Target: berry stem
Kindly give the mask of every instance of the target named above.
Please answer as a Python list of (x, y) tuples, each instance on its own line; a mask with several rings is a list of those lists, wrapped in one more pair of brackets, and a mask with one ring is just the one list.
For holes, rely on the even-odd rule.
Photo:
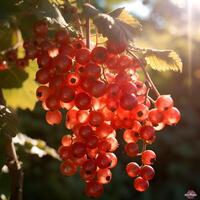
[(157, 89), (152, 80), (150, 76), (146, 70), (144, 65), (136, 55), (129, 50), (127, 50), (128, 53), (136, 59), (137, 59), (140, 64), (140, 65), (145, 76), (147, 80), (148, 81), (151, 88), (153, 90), (157, 97), (161, 96), (160, 95), (160, 94)]
[[(90, 48), (90, 21), (88, 15), (86, 18), (86, 45), (89, 50)], [(87, 0), (86, 3), (90, 3), (90, 0)]]
[[(7, 156), (7, 164), (11, 178), (11, 191), (10, 200), (22, 200), (23, 192), (23, 172), (21, 163), (18, 159), (17, 153), (11, 137), (7, 135), (6, 134), (6, 139), (5, 152)], [(5, 101), (3, 97), (2, 89), (0, 87), (0, 105), (5, 105)]]

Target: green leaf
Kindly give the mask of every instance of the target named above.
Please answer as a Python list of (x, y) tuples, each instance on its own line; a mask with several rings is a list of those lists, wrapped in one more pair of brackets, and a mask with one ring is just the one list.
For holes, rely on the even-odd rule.
[(14, 144), (17, 144), (24, 147), (22, 148), (26, 150), (25, 151), (31, 154), (34, 154), (38, 156), (38, 157), (42, 157), (48, 155), (56, 159), (59, 159), (59, 157), (55, 149), (52, 148), (47, 145), (45, 141), (39, 139), (35, 139), (31, 138), (24, 134), (20, 133), (13, 139)]
[(37, 70), (37, 65), (35, 61), (31, 61), (29, 65), (25, 69), (26, 74), (28, 75), (25, 81), (21, 79), (22, 77), (18, 75), (20, 74), (15, 74), (15, 79), (10, 79), (10, 82), (17, 81), (22, 83), (22, 86), (18, 88), (3, 88), (3, 94), (6, 101), (6, 104), (11, 107), (14, 108), (28, 109), (33, 110), (34, 107), (36, 102), (36, 97), (35, 92), (37, 88), (37, 85), (34, 79), (35, 79), (35, 74)]
[(166, 50), (160, 51), (162, 50), (147, 50), (144, 55), (147, 65), (151, 67), (152, 69), (160, 71), (165, 71), (170, 70), (178, 72), (182, 72), (182, 62), (178, 54), (175, 52), (171, 50)]
[(122, 11), (117, 18), (121, 20), (123, 22), (129, 25), (134, 29), (135, 33), (138, 32), (140, 32), (142, 28), (142, 26), (138, 20), (130, 14), (129, 13), (129, 12), (124, 9)]

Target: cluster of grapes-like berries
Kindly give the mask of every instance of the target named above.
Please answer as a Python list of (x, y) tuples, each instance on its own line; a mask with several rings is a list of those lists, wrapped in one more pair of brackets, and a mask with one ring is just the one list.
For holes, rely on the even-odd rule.
[[(58, 152), (62, 161), (60, 168), (63, 175), (71, 176), (78, 172), (86, 184), (86, 195), (93, 197), (100, 197), (103, 191), (103, 185), (107, 184), (111, 181), (112, 175), (111, 169), (115, 167), (117, 163), (117, 158), (114, 153), (119, 145), (116, 138), (117, 130), (122, 129), (125, 143), (124, 150), (129, 157), (141, 156), (141, 167), (135, 162), (131, 162), (127, 164), (126, 169), (128, 176), (135, 179), (133, 184), (135, 189), (142, 192), (148, 189), (149, 185), (148, 181), (152, 179), (155, 173), (152, 165), (156, 158), (156, 154), (152, 151), (145, 148), (147, 144), (152, 144), (156, 138), (156, 131), (163, 129), (165, 125), (175, 125), (180, 119), (180, 113), (173, 105), (173, 99), (168, 95), (159, 96), (153, 106), (148, 96), (148, 92), (149, 86), (142, 82), (137, 72), (140, 68), (139, 61), (123, 53), (124, 48), (118, 46), (109, 41), (106, 47), (102, 46), (96, 46), (91, 49), (86, 48), (84, 41), (79, 38), (71, 38), (69, 34), (66, 30), (60, 30), (56, 32), (54, 38), (48, 37), (48, 25), (44, 22), (38, 22), (34, 28), (35, 37), (33, 41), (26, 42), (24, 46), (26, 50), (27, 57), (31, 59), (37, 59), (39, 69), (36, 74), (36, 81), (42, 85), (37, 90), (37, 96), (43, 107), (46, 111), (46, 121), (51, 125), (60, 124), (63, 117), (65, 121), (66, 128), (72, 130), (72, 134), (63, 136), (61, 144)], [(143, 149), (140, 150), (139, 140), (143, 143)], [(61, 109), (67, 111), (64, 117), (61, 111)]]

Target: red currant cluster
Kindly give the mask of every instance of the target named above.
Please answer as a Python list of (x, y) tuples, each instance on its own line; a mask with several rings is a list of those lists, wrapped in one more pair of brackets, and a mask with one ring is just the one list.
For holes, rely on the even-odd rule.
[[(47, 23), (39, 22), (34, 28), (35, 37), (33, 41), (24, 44), (28, 57), (32, 59), (37, 58), (39, 69), (36, 75), (36, 81), (42, 85), (37, 90), (37, 96), (43, 107), (46, 111), (46, 121), (51, 125), (60, 124), (63, 117), (60, 109), (67, 110), (66, 115), (66, 128), (72, 130), (72, 135), (65, 135), (62, 139), (62, 144), (58, 151), (62, 162), (60, 169), (63, 175), (72, 176), (78, 171), (81, 177), (86, 183), (86, 194), (91, 197), (100, 197), (103, 191), (103, 185), (109, 183), (112, 177), (111, 169), (115, 167), (117, 163), (117, 158), (114, 153), (119, 146), (116, 136), (116, 130), (120, 129), (124, 129), (123, 138), (126, 143), (124, 149), (127, 155), (132, 158), (136, 156), (141, 156), (141, 166), (134, 162), (130, 162), (126, 167), (126, 172), (131, 178), (135, 178), (134, 183), (135, 189), (142, 192), (148, 188), (149, 182), (154, 176), (154, 170), (151, 166), (156, 158), (156, 154), (150, 150), (146, 150), (146, 145), (154, 142), (156, 138), (156, 131), (163, 129), (165, 125), (175, 125), (180, 119), (180, 112), (174, 107), (172, 98), (168, 95), (159, 96), (155, 102), (155, 108), (153, 106), (148, 95), (149, 85), (141, 81), (137, 72), (140, 68), (140, 62), (135, 58), (130, 57), (122, 52), (124, 48), (108, 42), (106, 47), (100, 46), (96, 46), (91, 50), (86, 47), (84, 41), (78, 38), (72, 38), (66, 30), (58, 30), (53, 38), (47, 37), (48, 29)], [(143, 149), (140, 151), (140, 142), (142, 142)]]

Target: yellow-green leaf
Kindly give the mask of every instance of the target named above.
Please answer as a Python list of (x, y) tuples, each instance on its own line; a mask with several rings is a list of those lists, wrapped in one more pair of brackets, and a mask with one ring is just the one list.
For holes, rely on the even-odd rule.
[(157, 50), (147, 50), (145, 54), (145, 59), (147, 63), (147, 65), (151, 67), (152, 69), (160, 71), (165, 71), (170, 70), (178, 72), (182, 72), (182, 62), (178, 54), (175, 52), (171, 50), (165, 50), (161, 51)]
[[(18, 88), (4, 88), (2, 89), (4, 97), (6, 101), (6, 104), (11, 107), (16, 108), (28, 109), (33, 110), (34, 107), (36, 102), (36, 98), (35, 93), (37, 86), (37, 85), (34, 79), (35, 79), (35, 75), (37, 68), (36, 62), (35, 61), (31, 61), (29, 65), (30, 66), (27, 66), (25, 70), (28, 75), (27, 79), (22, 82), (22, 86)], [(21, 77), (16, 74), (16, 79), (19, 79), (19, 82)]]
[(127, 10), (123, 9), (119, 16), (117, 18), (124, 22), (125, 23), (129, 25), (135, 29), (138, 29), (136, 30), (141, 31), (142, 26), (138, 20), (130, 14), (129, 13)]

